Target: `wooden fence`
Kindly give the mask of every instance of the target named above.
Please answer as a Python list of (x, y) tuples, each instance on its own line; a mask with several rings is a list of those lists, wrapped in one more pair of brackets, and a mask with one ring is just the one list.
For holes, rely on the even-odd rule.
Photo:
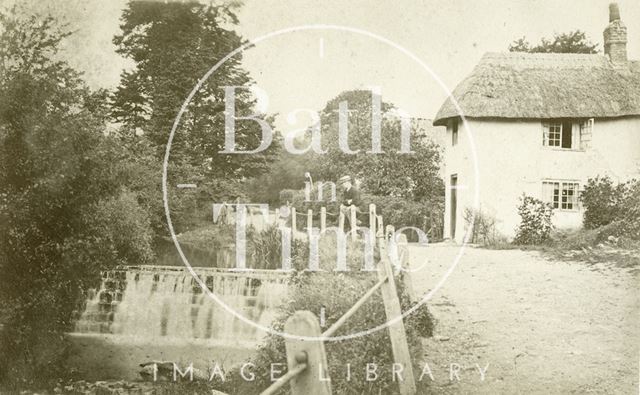
[[(262, 230), (271, 225), (279, 225), (291, 228), (295, 237), (304, 237), (313, 226), (323, 232), (330, 226), (335, 226), (344, 231), (348, 220), (349, 228), (353, 231), (355, 221), (351, 220), (354, 218), (362, 220), (367, 214), (352, 206), (344, 211), (331, 212), (325, 206), (300, 212), (293, 206), (288, 205), (269, 211), (266, 216), (257, 206), (247, 206), (247, 226), (252, 226), (257, 230)], [(422, 229), (430, 240), (438, 240), (442, 238), (442, 218), (439, 214), (434, 216), (434, 212), (430, 211), (428, 215), (421, 218), (415, 218), (413, 223), (407, 224)], [(222, 209), (217, 213), (215, 223), (231, 223), (235, 219), (232, 211), (236, 208), (230, 204), (223, 203)], [(373, 212), (377, 211), (375, 204), (370, 204), (374, 207)], [(302, 231), (297, 230), (302, 227)]]
[[(292, 395), (328, 395), (332, 393), (330, 378), (327, 371), (327, 361), (324, 340), (333, 336), (371, 296), (380, 290), (388, 323), (402, 314), (400, 302), (397, 292), (395, 279), (389, 256), (399, 261), (405, 267), (408, 259), (406, 242), (398, 243), (394, 240), (395, 230), (390, 226), (384, 228), (381, 216), (376, 215), (375, 206), (371, 205), (369, 209), (369, 225), (380, 254), (380, 260), (377, 265), (378, 281), (340, 318), (322, 333), (317, 317), (310, 311), (297, 311), (285, 322), (285, 333), (292, 335), (315, 338), (318, 340), (305, 340), (287, 337), (285, 341), (288, 368), (288, 372), (277, 380), (260, 395), (274, 394), (289, 383)], [(394, 361), (404, 367), (404, 378), (398, 381), (399, 391), (401, 395), (411, 395), (417, 393), (403, 319), (400, 319), (388, 326)], [(406, 270), (402, 278), (412, 299), (411, 281)], [(338, 223), (340, 228), (344, 230), (344, 213)], [(308, 213), (308, 224), (312, 224), (312, 215)], [(350, 221), (352, 230), (356, 225), (356, 220)], [(352, 220), (356, 214), (352, 209), (350, 213)], [(326, 222), (321, 213), (321, 224)]]
[[(247, 207), (247, 214), (246, 225), (261, 230), (271, 225), (275, 225), (289, 227), (292, 231), (293, 237), (304, 237), (309, 235), (315, 227), (322, 233), (333, 223), (341, 231), (349, 231), (352, 238), (357, 238), (358, 220), (358, 213), (362, 219), (364, 213), (360, 212), (356, 206), (351, 206), (337, 212), (336, 213), (328, 212), (326, 207), (321, 207), (319, 213), (309, 208), (306, 213), (300, 213), (294, 206), (283, 206), (267, 213), (266, 215), (256, 207)], [(375, 237), (376, 231), (383, 218), (376, 214), (376, 204), (369, 204), (369, 227), (371, 234)], [(234, 209), (232, 205), (224, 204), (217, 216), (216, 223), (230, 224), (234, 217), (231, 212)], [(314, 218), (319, 218), (319, 226), (314, 227)], [(298, 230), (301, 224), (304, 231)]]

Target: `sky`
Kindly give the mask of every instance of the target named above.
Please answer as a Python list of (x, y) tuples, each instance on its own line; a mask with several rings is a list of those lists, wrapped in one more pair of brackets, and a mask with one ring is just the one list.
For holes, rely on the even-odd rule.
[[(556, 33), (580, 29), (602, 50), (602, 32), (608, 23), (608, 0), (349, 0), (246, 0), (238, 12), (240, 34), (251, 40), (279, 30), (299, 26), (337, 25), (364, 32), (323, 29), (293, 31), (263, 40), (244, 53), (243, 65), (250, 72), (258, 87), (264, 90), (268, 99), (261, 102), (269, 113), (279, 113), (276, 124), (282, 130), (298, 128), (310, 121), (302, 112), (294, 124), (287, 123), (287, 115), (298, 109), (320, 110), (328, 100), (349, 89), (379, 87), (383, 100), (391, 102), (412, 116), (432, 119), (448, 94), (473, 68), (485, 52), (505, 52), (512, 41), (524, 36), (533, 44)], [(111, 39), (119, 30), (119, 18), (126, 0), (28, 0), (29, 7), (47, 11), (68, 24), (76, 33), (65, 42), (62, 53), (74, 67), (84, 72), (90, 86), (112, 88), (118, 84), (120, 72), (132, 64), (116, 55)], [(631, 60), (640, 58), (640, 0), (620, 0), (621, 19), (628, 27), (628, 53)], [(367, 34), (381, 37), (394, 45), (379, 40)], [(426, 70), (412, 56), (420, 60), (430, 71)], [(393, 45), (404, 48), (410, 56)]]

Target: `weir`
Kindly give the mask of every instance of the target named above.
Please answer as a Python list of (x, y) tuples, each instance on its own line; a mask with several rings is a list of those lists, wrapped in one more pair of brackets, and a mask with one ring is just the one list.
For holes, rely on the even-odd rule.
[[(226, 310), (204, 292), (186, 268), (175, 266), (127, 266), (102, 273), (102, 280), (99, 288), (90, 292), (84, 309), (76, 321), (74, 331), (68, 334), (71, 346), (66, 368), (77, 373), (84, 380), (139, 379), (140, 363), (151, 361), (174, 361), (206, 370), (214, 361), (226, 369), (251, 356), (266, 333), (243, 321)], [(286, 273), (268, 270), (235, 271), (231, 269), (211, 268), (193, 268), (205, 285), (232, 309), (248, 319), (268, 328), (276, 317), (278, 306), (287, 299)]]
[[(234, 316), (206, 294), (186, 268), (155, 266), (132, 266), (104, 272), (100, 288), (90, 294), (84, 310), (75, 325), (75, 332), (83, 334), (107, 334), (130, 337), (141, 337), (148, 340), (161, 338), (176, 339), (222, 340), (226, 342), (258, 342), (264, 336), (263, 332)], [(248, 319), (268, 327), (275, 317), (277, 307), (285, 298), (287, 291), (284, 273), (265, 270), (240, 271), (212, 268), (194, 268), (197, 274), (207, 287), (231, 308)]]

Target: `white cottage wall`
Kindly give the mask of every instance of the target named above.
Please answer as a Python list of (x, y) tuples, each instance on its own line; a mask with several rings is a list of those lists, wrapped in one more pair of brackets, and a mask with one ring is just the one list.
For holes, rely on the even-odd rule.
[[(496, 218), (498, 231), (508, 237), (513, 237), (520, 219), (517, 213), (518, 198), (524, 193), (542, 199), (542, 180), (555, 180), (578, 181), (582, 190), (588, 178), (600, 175), (608, 175), (617, 182), (640, 177), (640, 116), (611, 119), (595, 119), (592, 135), (591, 147), (584, 150), (570, 150), (543, 146), (542, 120), (501, 120), (467, 119), (476, 149), (478, 161), (480, 201), (480, 210)], [(470, 142), (462, 123), (459, 128), (457, 146), (452, 146), (451, 121), (447, 130), (447, 146), (445, 152), (445, 184), (446, 188), (444, 232), (445, 238), (451, 238), (451, 175), (456, 173), (458, 178), (455, 240), (461, 242), (465, 233), (464, 211), (466, 207), (473, 207), (473, 187), (475, 178)], [(580, 206), (577, 210), (555, 210), (553, 221), (557, 228), (573, 228), (581, 226), (583, 213)]]

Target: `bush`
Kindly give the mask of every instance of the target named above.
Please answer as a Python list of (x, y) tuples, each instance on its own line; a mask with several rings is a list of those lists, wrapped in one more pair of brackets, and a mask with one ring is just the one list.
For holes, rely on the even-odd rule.
[(284, 205), (291, 204), (293, 205), (296, 200), (303, 200), (304, 198), (303, 192), (301, 190), (285, 189), (280, 191), (279, 196), (279, 201), (280, 205)]
[(625, 196), (622, 203), (622, 217), (628, 220), (640, 220), (640, 181), (634, 179), (628, 182)]
[(640, 241), (640, 224), (637, 219), (636, 221), (617, 220), (609, 224), (596, 229), (597, 233), (596, 243), (601, 243), (611, 241), (613, 241), (621, 247), (628, 245), (637, 246), (637, 243), (633, 243), (633, 241), (637, 242)]
[[(427, 234), (429, 240), (439, 240), (442, 236), (444, 208), (444, 201), (438, 197), (433, 202), (426, 199), (418, 201), (391, 196), (381, 196), (362, 193), (358, 216), (359, 222), (366, 227), (369, 222), (368, 212), (370, 204), (375, 204), (377, 215), (383, 215), (384, 225), (392, 225), (397, 229), (404, 227), (414, 227), (420, 229)], [(327, 191), (326, 201), (305, 201), (304, 190), (292, 190), (288, 189), (280, 191), (280, 204), (285, 205), (289, 204), (296, 208), (298, 214), (306, 214), (307, 210), (313, 210), (314, 216), (314, 222), (318, 220), (321, 207), (326, 207), (328, 215), (327, 224), (337, 220), (340, 202), (329, 202), (330, 195)], [(409, 241), (418, 241), (417, 235), (413, 232), (406, 232)]]
[(472, 233), (470, 243), (480, 243), (486, 246), (496, 246), (506, 244), (507, 239), (496, 230), (496, 218), (488, 213), (480, 211), (475, 211), (470, 208), (465, 208), (464, 215), (464, 219), (467, 227), (469, 227), (473, 224)]
[(640, 181), (634, 180), (627, 183), (627, 189), (625, 197), (622, 203), (622, 211), (621, 218), (618, 220), (625, 222), (625, 232), (624, 237), (636, 241), (640, 241)]
[(569, 230), (563, 230), (555, 232), (551, 235), (554, 246), (559, 248), (562, 250), (579, 250), (585, 248), (591, 247), (597, 244), (598, 236), (598, 230), (586, 229), (573, 229)]
[(607, 176), (601, 178), (589, 179), (584, 191), (582, 193), (580, 199), (585, 209), (584, 220), (584, 226), (588, 229), (594, 229), (598, 227), (606, 225), (621, 217), (623, 207), (623, 203), (628, 191), (629, 187), (628, 183), (620, 183), (615, 186), (610, 178)]
[[(420, 229), (427, 234), (429, 241), (434, 240), (439, 240), (442, 236), (444, 209), (444, 202), (439, 200), (435, 201), (413, 201), (390, 196), (365, 195), (362, 196), (362, 206), (364, 211), (368, 211), (369, 204), (372, 203), (376, 205), (377, 215), (383, 215), (384, 225), (392, 225), (397, 229), (404, 227), (411, 226)], [(409, 241), (418, 241), (417, 235), (413, 232), (408, 231), (406, 234)]]
[(520, 200), (521, 202), (518, 207), (518, 212), (521, 218), (521, 222), (516, 230), (516, 235), (513, 243), (526, 245), (531, 244), (542, 244), (548, 240), (553, 226), (551, 220), (553, 209), (551, 205), (533, 197), (523, 194)]
[[(82, 230), (67, 238), (64, 242), (49, 248), (42, 245), (29, 245), (24, 233), (18, 233), (19, 227), (12, 227), (16, 236), (8, 237), (5, 232), (2, 239), (24, 248), (17, 251), (6, 246), (0, 250), (0, 294), (7, 307), (2, 313), (3, 326), (0, 338), (0, 373), (5, 375), (7, 389), (11, 391), (33, 385), (48, 385), (50, 380), (67, 376), (62, 364), (67, 354), (67, 342), (62, 334), (72, 328), (74, 311), (84, 300), (84, 290), (96, 287), (100, 281), (100, 271), (112, 268), (119, 264), (147, 264), (153, 257), (150, 244), (151, 236), (148, 216), (138, 205), (133, 195), (127, 191), (118, 195), (106, 197), (96, 203), (79, 208), (76, 218)], [(27, 261), (32, 253), (33, 260)]]
[[(281, 230), (276, 225), (271, 225), (261, 231), (256, 231), (252, 227), (247, 234), (247, 254), (249, 257), (249, 266), (253, 269), (268, 269), (273, 270), (282, 268), (282, 237)], [(306, 241), (299, 239), (291, 239), (291, 251), (292, 267), (297, 267), (301, 266), (306, 267), (309, 247)]]
[[(334, 393), (397, 393), (396, 384), (391, 379), (392, 352), (387, 330), (381, 330), (371, 334), (342, 341), (325, 342), (329, 374)], [(286, 319), (298, 310), (307, 310), (317, 314), (323, 306), (326, 313), (326, 328), (339, 319), (377, 280), (371, 273), (343, 274), (312, 272), (300, 272), (296, 280), (291, 302), (282, 308), (282, 313), (273, 325), (276, 330), (283, 330)], [(256, 381), (244, 382), (235, 371), (230, 374), (234, 382), (227, 382), (227, 391), (231, 393), (244, 394), (258, 393), (270, 385), (270, 367), (272, 363), (287, 363), (283, 337), (270, 335), (251, 361), (255, 366)], [(335, 335), (342, 335), (372, 328), (385, 322), (386, 317), (382, 301), (377, 292), (347, 322)], [(421, 367), (422, 347), (419, 337), (421, 332), (429, 335), (433, 325), (432, 318), (424, 305), (415, 314), (405, 321), (410, 350), (417, 379)], [(367, 363), (376, 363), (378, 367), (379, 380), (367, 382), (365, 378), (365, 367)], [(399, 283), (399, 291), (402, 295), (403, 311), (409, 307), (409, 302), (402, 291)], [(346, 379), (346, 364), (351, 363), (351, 382)], [(426, 385), (426, 380), (417, 385)], [(288, 388), (280, 392), (285, 394)]]
[[(360, 272), (363, 262), (363, 241), (347, 241), (348, 272), (336, 272), (336, 238), (334, 232), (321, 237), (318, 248), (320, 256), (319, 272), (306, 271), (308, 263), (308, 243), (300, 242), (298, 246), (292, 246), (293, 272), (289, 284), (291, 288), (289, 302), (281, 307), (278, 317), (272, 324), (273, 329), (283, 331), (285, 321), (297, 310), (308, 310), (318, 315), (321, 309), (325, 308), (325, 329), (338, 320), (377, 280), (375, 273)], [(387, 329), (375, 333), (343, 341), (325, 343), (328, 361), (328, 373), (331, 378), (334, 393), (396, 393), (396, 385), (391, 379), (392, 351)], [(270, 368), (272, 363), (287, 363), (284, 339), (279, 336), (269, 335), (256, 354), (249, 361), (256, 366), (252, 370), (256, 377), (255, 381), (247, 382), (242, 380), (236, 368), (227, 374), (227, 381), (218, 385), (218, 389), (231, 394), (252, 394), (260, 392), (270, 385)], [(419, 337), (433, 336), (434, 320), (425, 304), (404, 320), (414, 367), (418, 372), (421, 367), (422, 347)], [(375, 327), (386, 321), (386, 313), (378, 291), (347, 322), (335, 335), (352, 333)], [(375, 363), (379, 365), (379, 380), (367, 383), (364, 376), (366, 363)], [(403, 311), (411, 308), (411, 302), (401, 280), (396, 284)], [(346, 381), (345, 370), (347, 363), (352, 365), (352, 381)], [(286, 393), (288, 388), (279, 393)], [(374, 256), (376, 262), (380, 257)]]
[(585, 208), (584, 221), (585, 228), (590, 229), (600, 228), (598, 234), (598, 242), (607, 240), (610, 236), (634, 240), (640, 240), (640, 182), (633, 180), (615, 185), (609, 177), (590, 179), (581, 196), (581, 200)]

